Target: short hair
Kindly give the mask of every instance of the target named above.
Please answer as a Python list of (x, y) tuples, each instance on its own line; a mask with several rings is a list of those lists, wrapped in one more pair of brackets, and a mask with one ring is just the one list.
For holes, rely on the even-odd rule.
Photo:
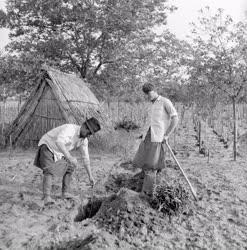
[(142, 91), (146, 94), (150, 93), (149, 92), (154, 90), (154, 88), (153, 84), (149, 83), (147, 83), (142, 86)]

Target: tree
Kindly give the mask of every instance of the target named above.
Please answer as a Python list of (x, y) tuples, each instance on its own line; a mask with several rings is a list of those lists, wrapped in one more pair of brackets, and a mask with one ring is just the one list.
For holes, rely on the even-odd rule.
[(3, 27), (7, 25), (7, 17), (6, 13), (2, 10), (0, 8), (0, 26)]
[(233, 144), (234, 160), (236, 160), (237, 154), (236, 150), (237, 134), (236, 104), (245, 92), (247, 81), (247, 62), (246, 57), (247, 27), (242, 22), (234, 23), (230, 16), (225, 16), (222, 9), (219, 9), (213, 17), (208, 6), (206, 9), (201, 11), (201, 15), (199, 18), (199, 26), (193, 24), (193, 41), (191, 59), (189, 65), (192, 85), (200, 95), (200, 101), (208, 102), (213, 100), (213, 102), (231, 102), (232, 104), (234, 128), (234, 137)]
[[(138, 59), (143, 60), (143, 57), (150, 56), (142, 49), (136, 50), (136, 46), (132, 44), (134, 41), (145, 46), (146, 41), (152, 41), (154, 34), (153, 28), (158, 25), (166, 23), (167, 14), (175, 8), (169, 5), (166, 0), (130, 0), (126, 1), (114, 0), (55, 0), (51, 1), (47, 0), (7, 0), (7, 26), (10, 30), (11, 43), (8, 45), (9, 52), (14, 52), (20, 54), (32, 53), (47, 61), (53, 61), (57, 66), (66, 71), (71, 71), (78, 72), (82, 78), (85, 78), (96, 84), (103, 83), (102, 90), (106, 86), (116, 89), (119, 89), (113, 86), (120, 82), (130, 82), (132, 78), (136, 79), (136, 62)], [(127, 78), (125, 72), (128, 72)]]
[(15, 55), (4, 54), (0, 56), (0, 87), (6, 89), (6, 94), (9, 96), (15, 95), (17, 93), (22, 93), (29, 89), (33, 84), (34, 79), (38, 78), (40, 71), (40, 67), (44, 61), (40, 58), (36, 58), (30, 55), (31, 54)]

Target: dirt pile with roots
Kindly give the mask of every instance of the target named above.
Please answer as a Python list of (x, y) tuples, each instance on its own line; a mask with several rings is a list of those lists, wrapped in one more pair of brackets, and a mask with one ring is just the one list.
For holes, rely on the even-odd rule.
[(160, 185), (156, 187), (156, 188), (153, 199), (151, 200), (150, 205), (155, 209), (162, 212), (164, 214), (170, 216), (177, 215), (180, 213), (182, 213), (185, 207), (189, 206), (189, 196), (187, 191), (180, 185), (176, 186)]
[(140, 237), (145, 236), (150, 232), (154, 233), (159, 229), (158, 225), (162, 222), (162, 216), (156, 216), (156, 212), (150, 206), (147, 200), (140, 198), (139, 193), (125, 188), (122, 188), (117, 195), (113, 195), (108, 199), (103, 202), (98, 212), (94, 218), (98, 224), (103, 227), (108, 231), (118, 235), (119, 237), (128, 241), (133, 237)]
[(144, 178), (144, 172), (140, 172), (134, 175), (129, 173), (127, 173), (113, 174), (109, 176), (107, 180), (104, 185), (107, 192), (112, 193), (117, 193), (120, 189), (124, 187), (137, 192), (141, 192), (142, 187)]
[(181, 213), (188, 210), (190, 202), (188, 193), (180, 185), (176, 186), (170, 186), (162, 184), (158, 185), (153, 198), (140, 196), (140, 193), (145, 173), (141, 172), (134, 175), (127, 173), (123, 173), (116, 175), (111, 175), (104, 185), (109, 194), (107, 197), (91, 197), (84, 205), (79, 208), (75, 221), (81, 221), (90, 218), (101, 228), (132, 245), (133, 239), (140, 239), (143, 241), (149, 237), (154, 237), (162, 231), (162, 227), (167, 223), (171, 216), (179, 215)]

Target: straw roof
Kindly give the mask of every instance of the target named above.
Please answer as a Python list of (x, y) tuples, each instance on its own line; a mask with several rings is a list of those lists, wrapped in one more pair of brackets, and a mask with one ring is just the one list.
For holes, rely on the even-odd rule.
[(92, 117), (94, 115), (99, 115), (94, 111), (99, 109), (99, 102), (95, 96), (89, 88), (86, 82), (74, 74), (69, 74), (56, 70), (52, 68), (48, 68), (44, 70), (48, 75), (47, 81), (50, 86), (53, 90), (54, 94), (55, 95), (66, 112), (65, 116), (69, 114), (66, 120), (69, 122), (73, 122), (80, 123), (84, 122), (86, 118)]
[[(101, 115), (99, 111), (99, 102), (89, 88), (88, 84), (80, 78), (74, 74), (68, 74), (52, 68), (45, 67), (41, 69), (41, 73), (37, 83), (16, 119), (12, 123), (7, 133), (7, 143), (11, 140), (13, 144), (16, 144), (18, 140), (31, 140), (36, 141), (46, 132), (56, 126), (66, 123), (72, 123), (81, 124), (88, 118), (93, 116), (100, 119)], [(25, 136), (22, 135), (24, 132)]]

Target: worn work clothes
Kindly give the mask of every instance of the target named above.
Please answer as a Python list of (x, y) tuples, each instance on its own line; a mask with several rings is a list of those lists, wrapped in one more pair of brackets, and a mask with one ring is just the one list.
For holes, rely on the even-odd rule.
[(88, 143), (88, 139), (86, 138), (81, 138), (79, 137), (80, 133), (80, 126), (79, 126), (75, 124), (65, 124), (51, 130), (44, 135), (42, 137), (39, 142), (38, 146), (45, 144), (53, 154), (54, 156), (54, 160), (55, 162), (62, 158), (64, 156), (63, 154), (58, 147), (57, 148), (56, 142), (62, 142), (66, 147), (68, 151), (70, 151), (79, 147), (82, 149), (81, 152), (83, 160), (88, 160), (89, 162)]
[(162, 142), (164, 138), (165, 133), (170, 124), (171, 118), (171, 117), (176, 116), (177, 116), (177, 112), (175, 108), (170, 100), (164, 97), (160, 96), (158, 96), (158, 97), (151, 105), (150, 123), (149, 127), (151, 127), (151, 142)]
[(151, 130), (149, 129), (146, 136), (144, 141), (142, 141), (134, 158), (133, 162), (133, 166), (137, 168), (140, 168), (144, 170), (148, 170), (163, 169), (165, 166), (165, 156), (164, 147), (163, 147), (161, 142), (151, 142)]
[(62, 184), (62, 194), (64, 194), (69, 191), (70, 187), (70, 183), (72, 178), (72, 174), (74, 170), (74, 166), (63, 157), (59, 160), (55, 162), (53, 153), (48, 149), (47, 145), (43, 144), (44, 145), (40, 145), (35, 158), (34, 164), (38, 167), (43, 170), (44, 177), (43, 178), (43, 193), (44, 197), (50, 196), (51, 194), (52, 180), (52, 176), (58, 176), (63, 177)]
[(43, 170), (43, 174), (46, 175), (64, 176), (64, 175), (69, 173), (72, 174), (74, 170), (74, 169), (73, 165), (68, 162), (64, 157), (61, 159), (55, 162), (53, 153), (51, 152), (47, 146), (48, 145), (42, 144), (44, 145), (39, 146), (34, 162), (34, 165)]

